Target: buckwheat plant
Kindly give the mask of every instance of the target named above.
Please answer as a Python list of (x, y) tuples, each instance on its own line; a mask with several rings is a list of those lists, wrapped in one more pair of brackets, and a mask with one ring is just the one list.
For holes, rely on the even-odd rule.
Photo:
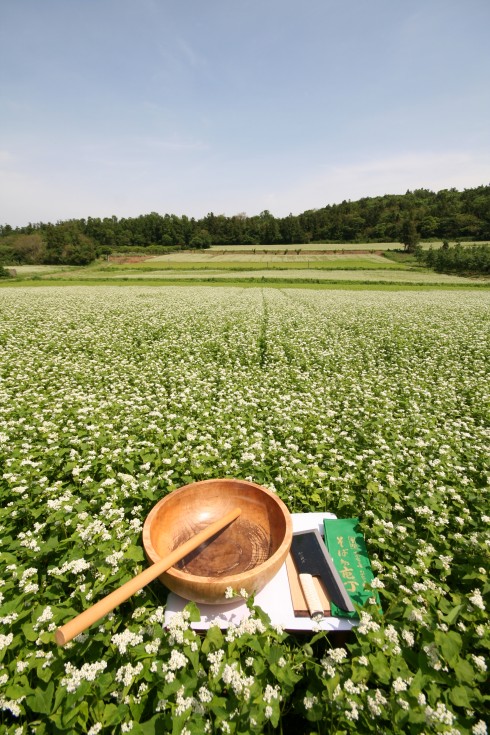
[[(486, 291), (382, 292), (291, 289), (84, 286), (0, 289), (0, 732), (47, 734), (261, 733), (284, 732), (485, 735), (488, 721), (489, 583), (489, 366), (490, 294)], [(238, 625), (197, 634), (198, 607), (193, 604), (165, 623), (166, 589), (156, 581), (61, 649), (53, 642), (56, 628), (143, 569), (142, 525), (158, 499), (188, 482), (217, 477), (249, 478), (277, 492), (292, 512), (326, 511), (360, 520), (376, 577), (372, 597), (358, 612), (357, 626), (346, 641), (316, 631), (313, 635), (289, 634), (247, 598), (248, 616)]]

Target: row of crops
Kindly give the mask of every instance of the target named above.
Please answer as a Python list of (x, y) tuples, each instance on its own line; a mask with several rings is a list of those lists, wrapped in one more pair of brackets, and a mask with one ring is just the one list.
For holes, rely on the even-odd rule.
[[(490, 296), (475, 292), (357, 292), (227, 288), (133, 287), (11, 288), (0, 293), (0, 733), (254, 733), (281, 731), (333, 733), (485, 733), (489, 707), (486, 686), (490, 638), (488, 622), (489, 486), (488, 444)], [(64, 648), (54, 645), (55, 628), (145, 567), (140, 530), (149, 511), (161, 496), (188, 482), (215, 477), (241, 477), (274, 489), (292, 512), (327, 511), (361, 520), (383, 608), (367, 604), (352, 640), (344, 645), (320, 632), (311, 637), (292, 636), (268, 622), (250, 600), (251, 618), (225, 633), (215, 627), (201, 637), (189, 626), (195, 607), (176, 617), (170, 630), (164, 627), (165, 589), (156, 582)]]

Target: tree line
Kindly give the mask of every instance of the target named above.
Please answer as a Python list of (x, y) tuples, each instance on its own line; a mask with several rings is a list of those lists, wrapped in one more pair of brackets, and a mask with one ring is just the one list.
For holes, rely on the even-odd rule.
[(277, 218), (267, 210), (253, 216), (242, 213), (231, 216), (211, 213), (200, 219), (154, 212), (136, 217), (120, 218), (115, 217), (75, 219), (53, 223), (30, 223), (26, 226), (13, 228), (7, 224), (0, 226), (0, 263), (87, 264), (96, 258), (113, 251), (161, 251), (180, 248), (206, 248), (212, 245), (273, 244), (277, 245), (319, 243), (399, 242), (412, 251), (419, 240), (490, 240), (490, 185), (459, 191), (453, 188), (434, 192), (426, 189), (408, 190), (405, 194), (361, 198), (306, 211), (301, 214)]
[(430, 248), (428, 250), (416, 249), (416, 255), (417, 259), (426, 266), (438, 272), (445, 273), (463, 275), (490, 275), (490, 245), (487, 243), (475, 243), (470, 246), (458, 242), (451, 246), (446, 240), (441, 247), (436, 249)]

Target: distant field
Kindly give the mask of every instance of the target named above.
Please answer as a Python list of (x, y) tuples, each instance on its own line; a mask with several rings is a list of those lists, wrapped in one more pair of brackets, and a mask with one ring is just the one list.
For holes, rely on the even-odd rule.
[[(222, 280), (244, 281), (248, 279), (260, 280), (275, 281), (306, 281), (327, 283), (332, 282), (381, 283), (431, 285), (482, 285), (482, 279), (473, 279), (436, 273), (389, 269), (335, 269), (331, 270), (296, 268), (284, 269), (252, 269), (232, 270), (206, 269), (202, 270), (182, 268), (178, 269), (152, 270), (148, 272), (140, 270), (110, 271), (80, 270), (62, 275), (63, 280), (70, 282), (118, 282), (126, 281), (142, 282), (151, 280), (165, 282), (185, 280), (195, 281)], [(46, 277), (45, 281), (59, 281), (59, 275), (51, 274)]]
[(8, 270), (12, 270), (16, 272), (17, 275), (22, 277), (36, 275), (45, 275), (53, 273), (59, 273), (79, 270), (76, 266), (36, 265), (17, 265), (13, 266), (7, 266)]
[(328, 254), (319, 253), (303, 254), (298, 255), (273, 252), (258, 252), (254, 254), (250, 251), (241, 252), (233, 251), (214, 251), (210, 250), (193, 252), (186, 251), (157, 256), (145, 261), (142, 265), (183, 263), (190, 264), (197, 263), (200, 267), (205, 264), (214, 264), (219, 263), (219, 267), (231, 267), (238, 264), (249, 263), (260, 264), (262, 268), (266, 262), (295, 267), (297, 263), (310, 263), (316, 267), (323, 264), (327, 267), (342, 267), (337, 264), (343, 262), (344, 266), (351, 265), (361, 268), (368, 267), (400, 267), (380, 254), (344, 254), (340, 252)]
[(157, 256), (137, 262), (123, 263), (106, 263), (98, 265), (97, 270), (109, 271), (114, 270), (142, 270), (147, 271), (165, 268), (171, 269), (191, 269), (204, 270), (208, 269), (233, 270), (274, 268), (295, 269), (299, 266), (303, 268), (322, 269), (369, 269), (373, 268), (402, 270), (408, 267), (404, 264), (397, 263), (379, 255), (333, 255), (312, 255), (308, 258), (299, 256), (289, 256), (270, 254), (236, 254), (232, 253), (220, 254), (213, 254), (208, 251), (200, 252), (191, 252), (187, 251), (167, 255)]
[[(364, 244), (352, 246), (316, 245), (314, 252), (295, 252), (300, 246), (291, 246), (279, 249), (275, 246), (214, 247), (203, 251), (181, 251), (163, 255), (113, 254), (109, 260), (99, 260), (86, 267), (28, 265), (15, 267), (17, 278), (4, 281), (2, 285), (11, 286), (16, 282), (35, 283), (44, 282), (73, 284), (77, 282), (101, 284), (109, 282), (115, 284), (151, 282), (155, 285), (188, 281), (192, 283), (233, 282), (252, 285), (264, 283), (316, 284), (320, 287), (346, 287), (379, 286), (408, 287), (481, 286), (490, 285), (490, 279), (469, 278), (435, 273), (419, 265), (413, 256), (399, 255), (393, 260), (378, 251), (396, 248), (396, 243), (376, 243), (377, 253), (368, 252), (373, 249)], [(357, 247), (358, 252), (348, 252)]]
[[(293, 251), (300, 250), (303, 252), (310, 251), (336, 251), (341, 252), (342, 250), (359, 251), (379, 251), (403, 249), (403, 244), (395, 242), (384, 242), (382, 243), (349, 243), (345, 244), (333, 243), (318, 243), (278, 245), (216, 245), (211, 247), (210, 251), (232, 251), (241, 252), (246, 251), (253, 252), (254, 250), (258, 253), (265, 250), (275, 252)], [(421, 247), (438, 247), (443, 243), (439, 242), (425, 243)]]

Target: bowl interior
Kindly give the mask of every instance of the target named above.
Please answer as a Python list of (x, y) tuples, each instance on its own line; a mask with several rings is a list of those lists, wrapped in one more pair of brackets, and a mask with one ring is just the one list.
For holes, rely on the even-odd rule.
[(172, 570), (173, 574), (191, 575), (196, 577), (219, 578), (243, 574), (266, 562), (281, 548), (287, 538), (290, 523), (289, 514), (283, 503), (271, 493), (258, 485), (240, 480), (212, 480), (195, 483), (172, 492), (156, 505), (150, 514), (145, 525), (149, 542), (145, 544), (147, 555), (155, 562), (181, 545), (191, 537), (235, 507), (241, 507), (241, 515), (227, 527), (182, 560)]

